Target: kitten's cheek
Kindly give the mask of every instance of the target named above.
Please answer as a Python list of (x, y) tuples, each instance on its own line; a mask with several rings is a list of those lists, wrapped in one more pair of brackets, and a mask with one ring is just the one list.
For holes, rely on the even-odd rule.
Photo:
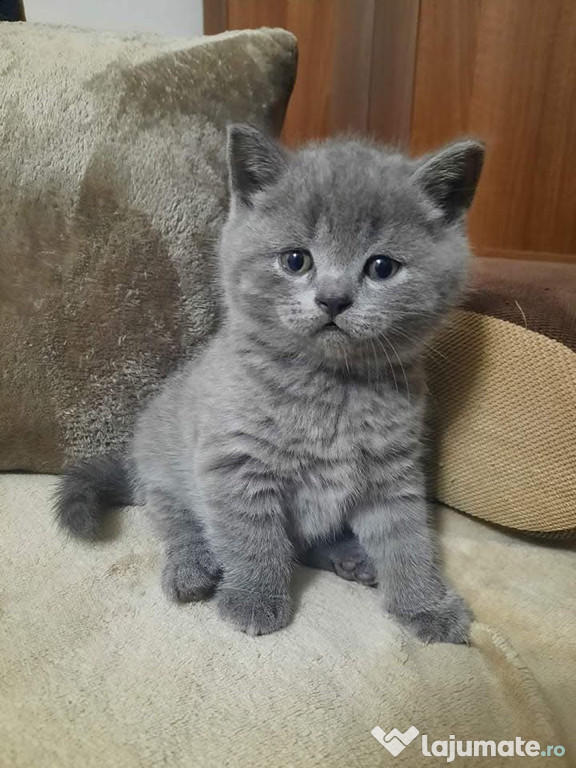
[(278, 305), (276, 308), (278, 322), (282, 327), (295, 334), (302, 336), (306, 336), (312, 334), (322, 324), (315, 316), (315, 311), (316, 307), (312, 307), (312, 311), (309, 311), (307, 307), (303, 306), (303, 302), (295, 302), (289, 305)]
[(300, 321), (298, 315), (293, 311), (284, 312), (278, 311), (277, 316), (277, 322), (278, 326), (289, 334), (301, 334)]

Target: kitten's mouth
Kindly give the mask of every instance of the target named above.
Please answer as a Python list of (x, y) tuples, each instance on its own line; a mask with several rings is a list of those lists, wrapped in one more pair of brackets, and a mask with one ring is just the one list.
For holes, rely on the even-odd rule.
[(346, 335), (346, 332), (339, 326), (335, 322), (331, 321), (321, 327), (318, 331), (318, 333), (330, 333), (339, 332)]

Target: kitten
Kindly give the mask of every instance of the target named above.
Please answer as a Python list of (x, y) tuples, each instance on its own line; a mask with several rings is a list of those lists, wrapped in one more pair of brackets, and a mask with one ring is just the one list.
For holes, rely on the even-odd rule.
[(424, 641), (467, 642), (471, 615), (462, 598), (446, 586), (437, 565), (427, 518), (421, 437), (424, 403), (422, 359), (429, 337), (461, 293), (469, 257), (464, 220), (481, 171), (484, 148), (475, 141), (463, 140), (416, 161), (362, 140), (325, 141), (292, 153), (250, 126), (234, 125), (228, 131), (228, 152), (231, 204), (219, 245), (222, 288), (228, 313), (220, 329), (201, 354), (170, 378), (138, 418), (129, 460), (92, 459), (66, 471), (59, 490), (58, 517), (77, 536), (95, 535), (105, 506), (132, 502), (135, 488), (148, 505), (166, 554), (162, 583), (167, 594), (179, 601), (201, 600), (215, 591), (219, 615), (239, 630), (256, 635), (280, 630), (290, 619), (289, 584), (295, 558), (335, 570), (344, 577), (383, 585), (383, 607)]

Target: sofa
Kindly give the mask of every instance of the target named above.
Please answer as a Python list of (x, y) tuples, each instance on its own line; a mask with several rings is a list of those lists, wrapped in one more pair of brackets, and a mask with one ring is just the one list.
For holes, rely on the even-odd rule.
[[(515, 766), (527, 763), (518, 741), (532, 742), (530, 765), (576, 765), (576, 546), (571, 538), (538, 538), (494, 523), (522, 524), (522, 519), (482, 521), (482, 497), (467, 479), (448, 500), (461, 511), (437, 503), (430, 507), (447, 576), (472, 606), (475, 618), (469, 646), (424, 645), (382, 612), (377, 591), (326, 572), (299, 567), (293, 587), (295, 618), (282, 632), (255, 638), (239, 634), (218, 619), (213, 602), (179, 606), (166, 600), (160, 588), (160, 548), (140, 507), (120, 510), (101, 541), (86, 543), (67, 538), (55, 525), (51, 504), (58, 471), (66, 462), (100, 449), (121, 447), (130, 427), (129, 418), (167, 372), (217, 325), (219, 309), (210, 258), (226, 201), (223, 142), (226, 121), (242, 118), (278, 134), (296, 71), (294, 38), (281, 30), (239, 32), (189, 41), (12, 24), (9, 31), (0, 26), (0, 258), (1, 381), (0, 388), (0, 762), (1, 768), (328, 768), (415, 767), (450, 761), (457, 741), (466, 755), (454, 757), (457, 765)], [(466, 332), (480, 307), (467, 306)], [(566, 515), (551, 527), (557, 532), (572, 525)], [(433, 373), (434, 392), (448, 391)]]

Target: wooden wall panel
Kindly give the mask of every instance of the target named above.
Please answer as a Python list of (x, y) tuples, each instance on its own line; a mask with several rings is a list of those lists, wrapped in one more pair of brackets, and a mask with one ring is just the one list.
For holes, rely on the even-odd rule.
[(336, 28), (334, 74), (334, 83), (332, 91), (332, 131), (349, 131), (364, 132), (384, 142), (408, 147), (409, 142), (418, 22), (420, 0), (336, 0)]
[(373, 54), (375, 6), (378, 0), (363, 0), (359, 3), (354, 0), (334, 0), (336, 6), (333, 81), (331, 101), (331, 117), (330, 126), (334, 132), (365, 132), (368, 128), (368, 119), (370, 104), (370, 88)]
[(383, 141), (408, 148), (410, 140), (411, 121), (420, 5), (420, 0), (376, 0), (373, 30), (374, 36), (372, 50), (368, 121), (367, 128), (370, 134)]
[(228, 29), (228, 12), (227, 8), (228, 4), (227, 0), (203, 0), (203, 17), (204, 35), (210, 35), (217, 34)]
[(576, 2), (567, 0), (421, 0), (410, 148), (418, 154), (464, 133), (483, 138), (488, 144), (487, 162), (470, 220), (470, 234), (475, 245), (514, 256), (557, 258), (576, 262)]
[(283, 134), (284, 140), (290, 144), (347, 132), (368, 133), (384, 141), (408, 145), (419, 0), (204, 0), (205, 32), (211, 34), (228, 29), (280, 26), (297, 35), (299, 48), (298, 76), (287, 114)]
[(381, 141), (408, 146), (415, 155), (467, 133), (484, 139), (488, 145), (487, 162), (470, 219), (471, 239), (485, 254), (576, 261), (576, 0), (204, 0), (206, 31), (265, 26), (282, 26), (298, 36), (300, 56), (298, 75), (282, 135), (288, 144), (350, 131), (370, 134)]
[(227, 29), (270, 27), (282, 27), (296, 34), (299, 44), (298, 75), (284, 126), (283, 137), (288, 144), (295, 144), (307, 139), (324, 137), (331, 132), (330, 102), (332, 90), (332, 75), (334, 55), (334, 40), (335, 4), (333, 0), (228, 0)]

